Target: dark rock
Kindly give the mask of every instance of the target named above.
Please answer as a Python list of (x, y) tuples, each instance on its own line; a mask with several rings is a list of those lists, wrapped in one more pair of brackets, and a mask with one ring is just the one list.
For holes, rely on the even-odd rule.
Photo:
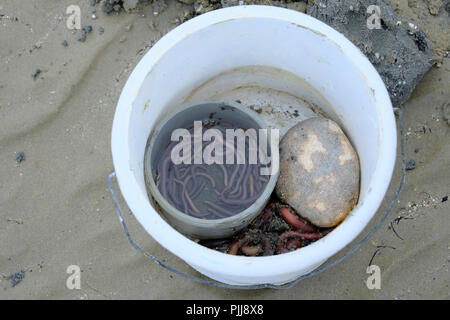
[(422, 31), (417, 31), (417, 32), (413, 34), (414, 38), (414, 42), (415, 41), (417, 46), (420, 51), (424, 51), (426, 50), (428, 46), (426, 40), (425, 41), (425, 36)]
[[(342, 33), (364, 53), (376, 68), (383, 80), (389, 92), (394, 106), (399, 106), (406, 102), (414, 88), (435, 61), (434, 49), (426, 39), (425, 34), (414, 26), (409, 25), (406, 19), (396, 14), (391, 6), (381, 0), (323, 0), (319, 1), (309, 1), (307, 9), (308, 14), (321, 20)], [(366, 12), (369, 5), (377, 5), (380, 9), (381, 29), (369, 29), (366, 24), (371, 14)]]
[(40, 69), (36, 69), (32, 74), (32, 78), (35, 79), (36, 79), (41, 72), (41, 71)]
[(92, 26), (90, 25), (86, 26), (85, 26), (81, 29), (86, 33), (90, 33), (92, 30)]
[(85, 42), (88, 33), (92, 32), (93, 29), (91, 25), (89, 25), (82, 27), (82, 28), (79, 35), (78, 36), (77, 40), (81, 42)]
[(80, 34), (78, 36), (77, 40), (81, 42), (85, 42), (86, 38), (86, 34), (87, 35), (85, 31), (83, 30), (81, 30)]
[(416, 165), (415, 160), (409, 160), (406, 165), (406, 170), (411, 170), (415, 169)]
[(10, 280), (11, 287), (14, 287), (22, 281), (25, 275), (25, 270), (21, 270), (21, 271), (15, 273), (10, 275), (11, 276), (6, 277), (7, 280)]
[(25, 156), (24, 152), (19, 152), (18, 154), (17, 152), (16, 158), (17, 159), (15, 159), (17, 163), (20, 163), (25, 160)]
[(122, 10), (123, 8), (123, 1), (121, 0), (106, 0), (102, 2), (102, 8), (105, 13), (110, 14), (114, 12), (119, 12), (121, 8)]

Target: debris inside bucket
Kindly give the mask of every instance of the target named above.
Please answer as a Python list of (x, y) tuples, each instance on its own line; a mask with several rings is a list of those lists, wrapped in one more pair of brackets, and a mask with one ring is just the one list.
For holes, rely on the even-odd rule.
[(280, 142), (280, 175), (277, 182), (276, 191), (272, 196), (272, 201), (247, 227), (232, 238), (219, 240), (201, 240), (200, 244), (232, 255), (263, 256), (286, 253), (298, 249), (322, 238), (334, 229), (344, 219), (357, 203), (359, 196), (360, 169), (358, 156), (347, 137), (338, 125), (334, 121), (321, 117), (314, 117), (300, 122), (288, 130)]
[(298, 249), (318, 240), (331, 232), (335, 228), (318, 228), (300, 217), (293, 209), (276, 199), (272, 199), (273, 201), (268, 204), (261, 214), (256, 217), (250, 225), (233, 237), (225, 239), (200, 240), (199, 244), (222, 252), (234, 255), (259, 256), (267, 256), (285, 253)]

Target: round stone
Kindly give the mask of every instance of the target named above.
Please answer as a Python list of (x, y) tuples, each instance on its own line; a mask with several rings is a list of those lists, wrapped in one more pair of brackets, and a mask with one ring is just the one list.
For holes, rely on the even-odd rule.
[(281, 200), (290, 205), (300, 215), (308, 220), (313, 224), (320, 227), (334, 227), (342, 221), (357, 203), (359, 195), (359, 189), (360, 171), (358, 155), (342, 130), (334, 121), (320, 117), (314, 117), (301, 122), (289, 129), (280, 142), (280, 174), (276, 189), (277, 194)]

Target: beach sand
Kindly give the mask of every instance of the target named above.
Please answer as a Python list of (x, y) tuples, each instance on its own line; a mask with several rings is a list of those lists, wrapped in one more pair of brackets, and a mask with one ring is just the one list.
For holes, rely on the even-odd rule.
[[(450, 159), (449, 126), (443, 116), (442, 106), (450, 101), (450, 61), (445, 57), (439, 67), (434, 67), (427, 73), (404, 106), (405, 126), (407, 137), (407, 160), (415, 160), (415, 169), (407, 171), (406, 184), (387, 220), (369, 242), (342, 263), (318, 275), (302, 281), (289, 290), (266, 290), (249, 291), (227, 290), (201, 285), (175, 275), (148, 260), (130, 246), (121, 228), (107, 185), (107, 176), (113, 169), (110, 147), (110, 133), (117, 100), (128, 76), (142, 56), (163, 35), (176, 26), (173, 22), (182, 9), (170, 1), (167, 9), (155, 17), (151, 5), (139, 13), (107, 16), (96, 6), (97, 19), (93, 20), (90, 2), (68, 0), (0, 1), (0, 13), (7, 15), (0, 18), (0, 299), (228, 299), (232, 298), (253, 299), (449, 299), (450, 221), (450, 201), (444, 201), (450, 192)], [(182, 261), (164, 249), (145, 232), (120, 198), (131, 234), (145, 249), (171, 266), (194, 275), (199, 275)], [(77, 41), (78, 35), (67, 29), (65, 11), (70, 4), (79, 4), (82, 15), (82, 25), (92, 25), (93, 31), (88, 34), (85, 42)], [(376, 223), (390, 202), (399, 183), (401, 166), (398, 160), (390, 188), (378, 213), (358, 239), (362, 238)], [(368, 290), (366, 269), (371, 261), (381, 268), (381, 290)], [(69, 290), (66, 285), (67, 269), (71, 264), (81, 267), (81, 289)], [(22, 270), (24, 277), (13, 286), (9, 276)], [(25, 156), (19, 164), (15, 158), (21, 151)], [(36, 69), (42, 70), (36, 77), (31, 76)], [(99, 33), (99, 27), (104, 27), (104, 34)], [(425, 25), (429, 32), (433, 25)], [(65, 39), (69, 46), (61, 45)], [(449, 40), (436, 37), (437, 41)]]

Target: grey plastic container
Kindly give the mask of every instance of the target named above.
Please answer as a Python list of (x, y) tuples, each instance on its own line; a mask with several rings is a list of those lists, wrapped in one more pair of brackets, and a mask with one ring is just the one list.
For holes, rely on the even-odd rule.
[(182, 212), (170, 204), (161, 194), (154, 180), (156, 165), (171, 136), (173, 130), (179, 128), (185, 128), (192, 125), (195, 120), (207, 119), (228, 121), (239, 127), (260, 129), (268, 127), (257, 113), (238, 103), (230, 101), (210, 101), (185, 104), (178, 107), (170, 113), (163, 116), (150, 134), (145, 153), (151, 153), (145, 157), (144, 167), (147, 190), (158, 205), (160, 214), (176, 229), (187, 236), (200, 239), (216, 239), (228, 237), (247, 226), (263, 209), (267, 203), (275, 187), (279, 175), (278, 150), (270, 151), (270, 134), (268, 135), (269, 143), (269, 151), (272, 155), (272, 165), (277, 171), (270, 176), (267, 184), (260, 197), (249, 207), (241, 212), (226, 218), (210, 220), (193, 217)]

